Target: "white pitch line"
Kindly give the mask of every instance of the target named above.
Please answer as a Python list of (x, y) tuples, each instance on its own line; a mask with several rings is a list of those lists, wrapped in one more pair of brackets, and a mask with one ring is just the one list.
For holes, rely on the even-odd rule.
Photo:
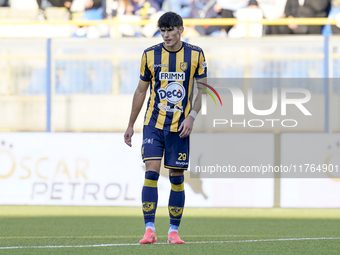
[[(186, 244), (198, 244), (227, 243), (237, 243), (258, 242), (265, 242), (286, 241), (292, 241), (313, 240), (340, 240), (340, 237), (321, 237), (319, 238), (297, 238), (275, 239), (269, 239), (249, 240), (245, 240), (223, 241), (210, 241), (190, 242), (186, 242)], [(45, 246), (22, 246), (4, 247), (0, 247), (0, 251), (2, 249), (31, 249), (52, 248), (84, 248), (103, 247), (124, 246), (144, 246), (138, 243), (122, 243), (120, 244), (110, 244), (88, 245), (77, 245)], [(157, 243), (154, 245), (164, 245), (168, 243), (166, 243)]]

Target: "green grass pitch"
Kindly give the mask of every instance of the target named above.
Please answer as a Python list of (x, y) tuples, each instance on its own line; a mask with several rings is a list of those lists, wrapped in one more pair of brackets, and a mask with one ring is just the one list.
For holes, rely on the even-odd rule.
[[(144, 227), (141, 209), (133, 207), (68, 207), (46, 206), (0, 206), (0, 254), (149, 254), (284, 254), (340, 254), (340, 209), (245, 209), (223, 208), (185, 208), (182, 222), (179, 232), (181, 238), (188, 243), (183, 245), (171, 245), (167, 244), (151, 245), (136, 245), (144, 233)], [(156, 232), (158, 239), (158, 243), (165, 243), (167, 239), (167, 232), (169, 222), (167, 208), (159, 208), (156, 217)], [(120, 246), (92, 247), (100, 244), (127, 244)], [(3, 247), (21, 247), (13, 249), (3, 249)], [(86, 247), (75, 247), (83, 244)], [(47, 247), (45, 246), (62, 246), (60, 247)], [(320, 239), (326, 237), (330, 239)]]

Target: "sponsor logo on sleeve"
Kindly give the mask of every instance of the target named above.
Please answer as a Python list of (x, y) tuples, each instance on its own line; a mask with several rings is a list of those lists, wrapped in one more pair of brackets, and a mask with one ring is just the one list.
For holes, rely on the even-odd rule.
[(201, 68), (206, 68), (207, 66), (206, 61), (205, 61), (201, 64)]

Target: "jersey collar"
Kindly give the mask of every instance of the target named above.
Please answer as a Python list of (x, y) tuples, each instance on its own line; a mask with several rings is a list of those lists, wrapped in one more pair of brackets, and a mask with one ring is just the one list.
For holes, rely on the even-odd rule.
[(170, 50), (165, 47), (164, 42), (162, 44), (163, 47), (166, 51), (174, 53), (175, 52), (179, 52), (183, 47), (183, 43), (181, 40), (181, 46), (178, 50), (172, 51), (174, 50)]

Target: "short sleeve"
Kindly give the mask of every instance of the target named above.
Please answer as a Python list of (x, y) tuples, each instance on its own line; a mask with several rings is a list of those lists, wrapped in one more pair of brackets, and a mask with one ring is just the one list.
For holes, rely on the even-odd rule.
[(201, 51), (199, 55), (199, 59), (197, 68), (196, 69), (195, 76), (193, 76), (197, 79), (200, 79), (208, 77), (207, 76), (207, 66), (205, 58), (203, 51)]
[(151, 81), (151, 73), (148, 67), (147, 62), (147, 57), (145, 52), (144, 51), (141, 62), (140, 75), (140, 79), (145, 82), (147, 82)]

